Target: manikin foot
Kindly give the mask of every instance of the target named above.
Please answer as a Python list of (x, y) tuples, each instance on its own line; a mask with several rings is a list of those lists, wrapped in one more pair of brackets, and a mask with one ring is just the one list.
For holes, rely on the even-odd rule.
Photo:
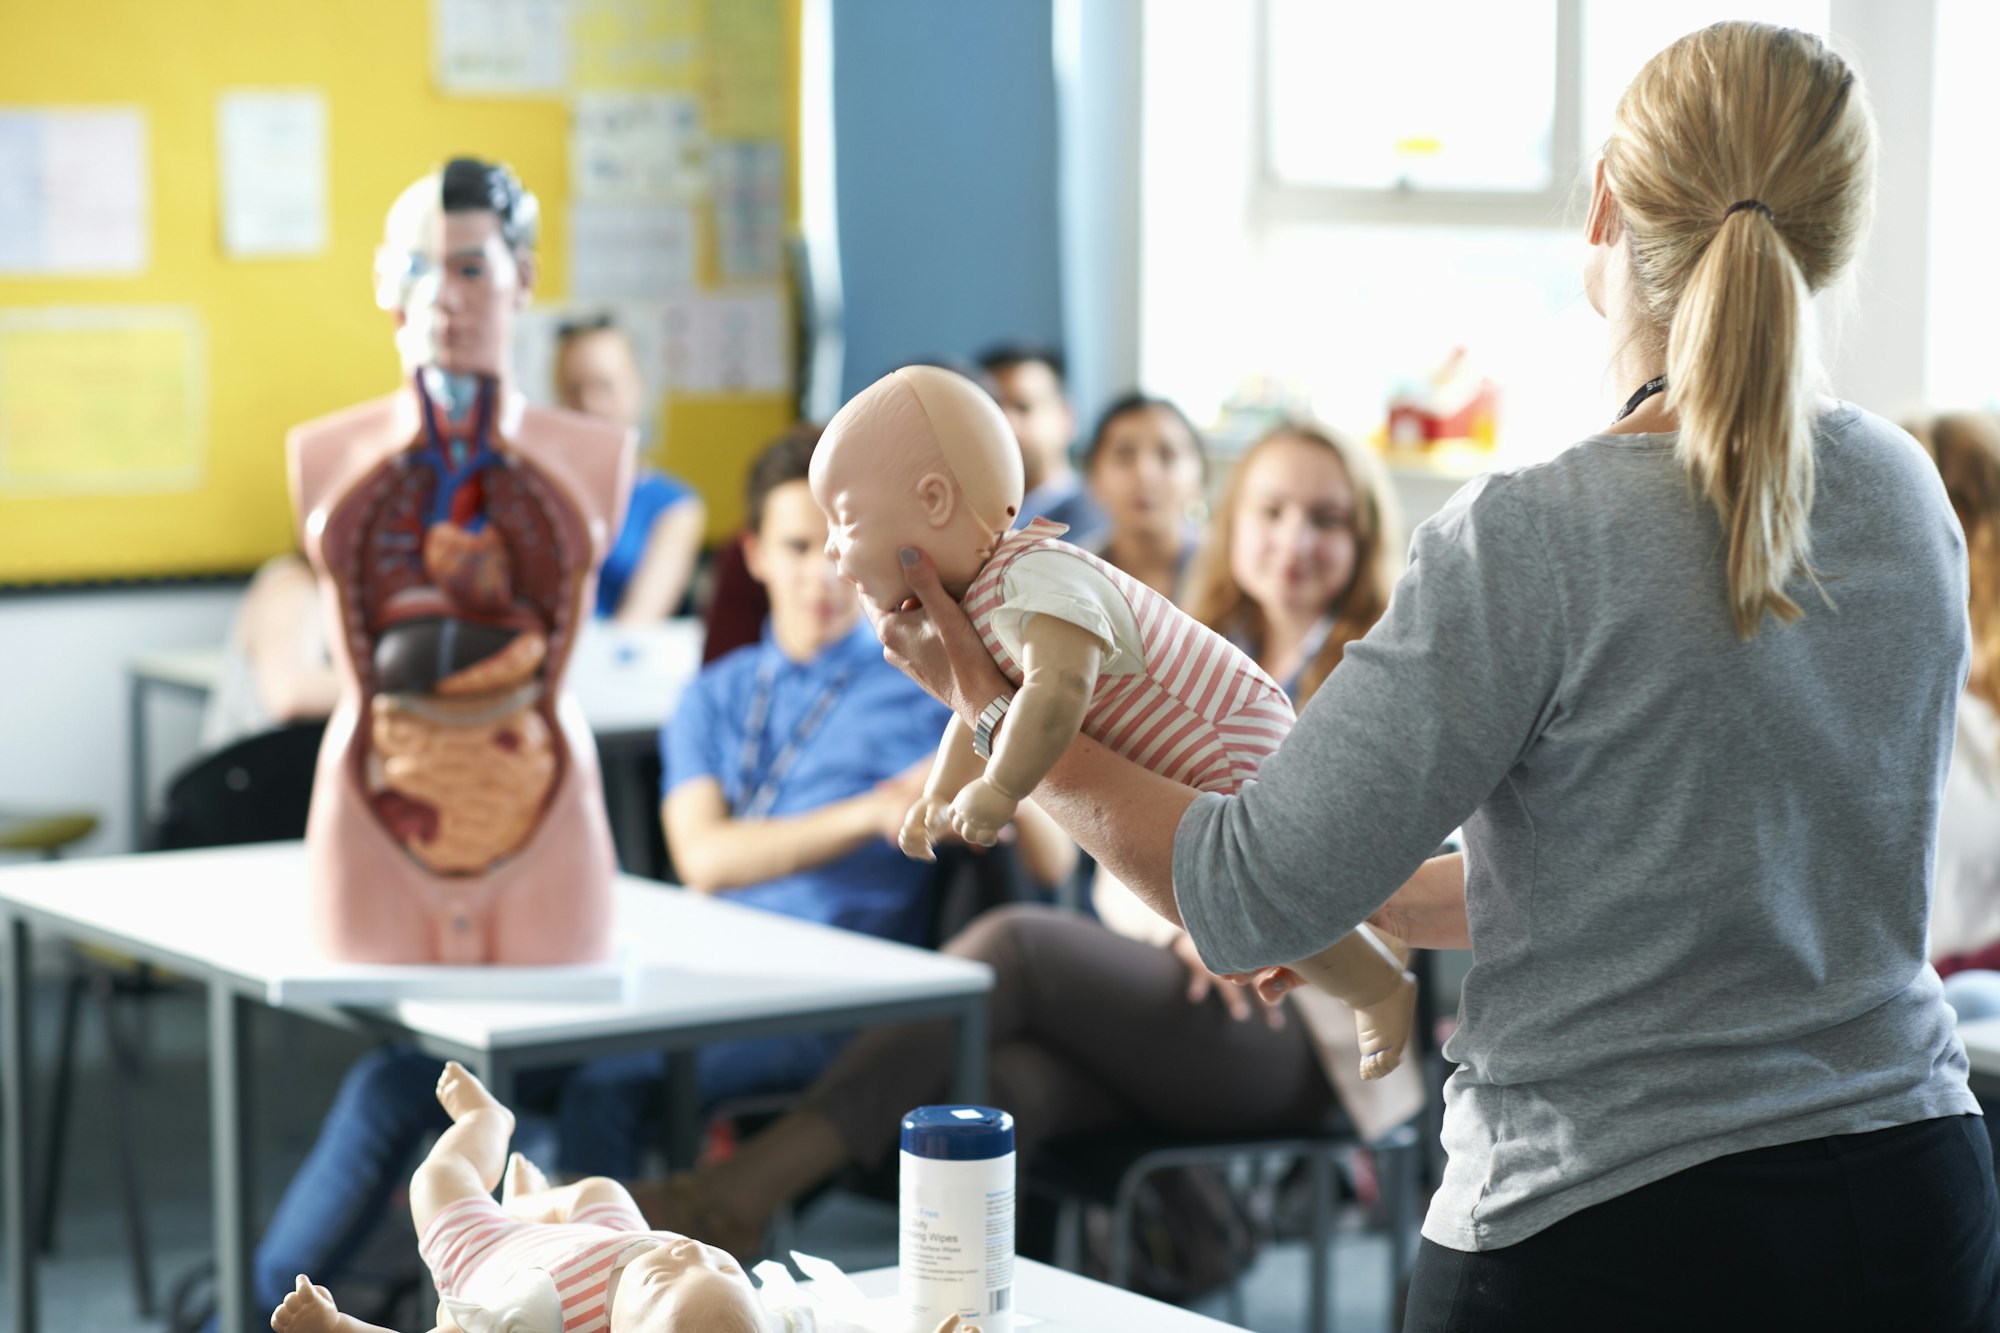
[(1406, 971), (1388, 996), (1374, 1003), (1353, 1008), (1360, 1052), (1360, 1077), (1365, 1080), (1380, 1079), (1399, 1066), (1414, 1020), (1417, 985)]
[(512, 1152), (509, 1157), (506, 1173), (503, 1179), (502, 1206), (506, 1207), (524, 1196), (544, 1193), (550, 1189), (549, 1182), (541, 1170), (519, 1152)]
[(455, 1122), (462, 1122), (475, 1114), (490, 1113), (505, 1119), (509, 1137), (513, 1127), (513, 1113), (495, 1099), (479, 1080), (455, 1061), (448, 1061), (445, 1066), (436, 1089), (438, 1100)]

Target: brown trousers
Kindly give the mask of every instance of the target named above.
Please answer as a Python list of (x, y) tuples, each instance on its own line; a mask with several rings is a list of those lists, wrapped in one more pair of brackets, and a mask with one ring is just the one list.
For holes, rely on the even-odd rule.
[[(1044, 907), (1018, 906), (989, 911), (945, 944), (943, 952), (986, 962), (996, 970), (991, 1002), (990, 1103), (1014, 1114), (1022, 1156), (1046, 1141), (1089, 1130), (1131, 1125), (1191, 1136), (1308, 1132), (1321, 1127), (1334, 1102), (1305, 1025), (1292, 1015), (1274, 1032), (1259, 1015), (1234, 1021), (1214, 994), (1189, 1004), (1187, 969), (1169, 950), (1121, 936), (1090, 919)], [(803, 1098), (833, 1122), (856, 1161), (872, 1166), (898, 1145), (901, 1116), (916, 1106), (947, 1099), (952, 1036), (949, 1023), (925, 1023), (868, 1030), (852, 1041)]]

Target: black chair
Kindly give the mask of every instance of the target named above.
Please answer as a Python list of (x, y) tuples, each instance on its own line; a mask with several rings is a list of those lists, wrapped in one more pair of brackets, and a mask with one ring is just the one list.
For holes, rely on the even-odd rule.
[[(95, 998), (109, 1055), (126, 1235), (139, 1314), (151, 1317), (154, 1307), (151, 1255), (136, 1140), (137, 1082), (143, 1064), (142, 1004), (175, 988), (172, 977), (113, 951), (72, 945), (69, 954), (49, 1120), (49, 1141), (37, 1219), (37, 1238), (43, 1254), (54, 1251), (60, 1186), (84, 999)], [(195, 762), (170, 781), (162, 817), (145, 840), (149, 850), (175, 850), (302, 838), (323, 724), (313, 720), (250, 736)]]
[[(1362, 1148), (1374, 1153), (1385, 1227), (1389, 1234), (1389, 1290), (1398, 1302), (1414, 1261), (1418, 1200), (1425, 1183), (1428, 1143), (1433, 1131), (1433, 1044), (1426, 1005), (1413, 1029), (1405, 1059), (1416, 1063), (1425, 1076), (1426, 1104), (1412, 1119), (1373, 1142), (1363, 1141), (1341, 1114), (1317, 1133), (1216, 1139), (1178, 1138), (1149, 1131), (1110, 1130), (1047, 1143), (1024, 1168), (1021, 1190), (1055, 1204), (1057, 1265), (1080, 1272), (1083, 1207), (1094, 1204), (1110, 1210), (1108, 1282), (1125, 1286), (1132, 1270), (1129, 1244), (1139, 1188), (1150, 1174), (1174, 1167), (1270, 1162), (1303, 1163), (1307, 1173), (1309, 1198), (1307, 1330), (1322, 1333), (1329, 1328), (1336, 1173), (1339, 1157)], [(1428, 997), (1433, 985), (1428, 951), (1417, 950), (1409, 963), (1418, 980), (1420, 997)]]

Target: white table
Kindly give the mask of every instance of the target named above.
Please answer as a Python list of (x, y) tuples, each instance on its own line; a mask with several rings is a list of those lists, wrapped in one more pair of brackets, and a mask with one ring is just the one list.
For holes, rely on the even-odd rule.
[[(923, 1018), (949, 1018), (958, 1024), (953, 1096), (976, 1101), (983, 1095), (989, 968), (979, 964), (750, 909), (623, 876), (616, 886), (617, 935), (639, 972), (624, 1003), (415, 1001), (368, 1009), (287, 1006), (286, 1011), (387, 1037), (406, 1037), (432, 1055), (460, 1060), (506, 1100), (518, 1071), (640, 1050), (669, 1050), (670, 1143), (683, 1153), (697, 1133), (692, 1051), (716, 1040), (805, 1031), (834, 1031)], [(226, 1333), (253, 1328), (248, 1281), (251, 1239), (244, 1026), (287, 971), (286, 955), (305, 934), (307, 903), (303, 847), (287, 844), (77, 860), (0, 869), (0, 914), (8, 926), (0, 963), (0, 1118), (4, 1119), (5, 1226), (12, 1333), (33, 1333), (38, 1326), (31, 1224), (34, 1063), (30, 1046), (30, 950), (37, 935), (104, 945), (207, 985), (217, 1289)]]
[[(579, 702), (607, 765), (628, 766), (653, 745), (660, 726), (671, 715), (682, 691), (699, 671), (705, 630), (698, 617), (681, 617), (650, 625), (628, 626), (597, 620), (587, 621), (577, 639), (566, 671), (565, 687)], [(222, 673), (222, 647), (142, 654), (128, 662), (129, 820), (135, 847), (147, 827), (152, 783), (148, 750), (148, 720), (153, 697), (160, 693), (181, 695), (200, 703), (213, 691)], [(606, 784), (622, 865), (638, 865), (644, 854), (643, 830), (656, 818), (657, 793), (639, 790), (636, 781), (616, 781)]]
[[(1030, 1260), (1017, 1259), (1015, 1270), (1015, 1303), (1018, 1314), (1039, 1319), (1026, 1333), (1187, 1333), (1245, 1333), (1243, 1329)], [(854, 1274), (854, 1282), (871, 1298), (893, 1297), (897, 1293), (899, 1274), (894, 1267)]]

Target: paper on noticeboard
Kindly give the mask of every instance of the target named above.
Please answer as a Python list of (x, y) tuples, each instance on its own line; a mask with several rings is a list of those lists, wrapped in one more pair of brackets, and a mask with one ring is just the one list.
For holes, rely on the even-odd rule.
[(676, 393), (699, 394), (788, 393), (792, 380), (788, 331), (789, 307), (781, 291), (758, 291), (743, 293), (702, 293), (674, 301), (667, 309), (665, 359), (669, 388)]
[(237, 258), (319, 255), (328, 246), (327, 143), (327, 109), (324, 95), (314, 91), (239, 91), (220, 94), (217, 103), (222, 244), (225, 254)]
[(194, 309), (87, 307), (0, 311), (0, 494), (19, 495), (62, 493), (133, 493), (188, 489), (201, 481), (206, 439), (206, 342)]
[(554, 96), (566, 91), (569, 77), (568, 7), (564, 0), (433, 0), (433, 32), (434, 72), (439, 91), (449, 95), (505, 95)]
[(729, 281), (763, 280), (778, 277), (783, 262), (785, 186), (783, 146), (776, 140), (730, 140), (711, 144), (710, 159), (716, 234), (722, 275)]
[(571, 84), (576, 90), (693, 91), (700, 86), (702, 69), (701, 11), (697, 0), (570, 0)]
[(146, 118), (140, 110), (126, 108), (0, 112), (0, 273), (43, 275), (125, 275), (143, 271), (149, 260), (149, 195)]
[(706, 145), (699, 100), (674, 93), (578, 93), (572, 101), (570, 144), (572, 197), (577, 200), (606, 199), (676, 199), (699, 193), (706, 188)]
[(578, 200), (570, 206), (571, 246), (570, 289), (573, 298), (582, 301), (661, 299), (687, 291), (694, 286), (696, 267), (696, 223), (686, 206), (652, 202)]

